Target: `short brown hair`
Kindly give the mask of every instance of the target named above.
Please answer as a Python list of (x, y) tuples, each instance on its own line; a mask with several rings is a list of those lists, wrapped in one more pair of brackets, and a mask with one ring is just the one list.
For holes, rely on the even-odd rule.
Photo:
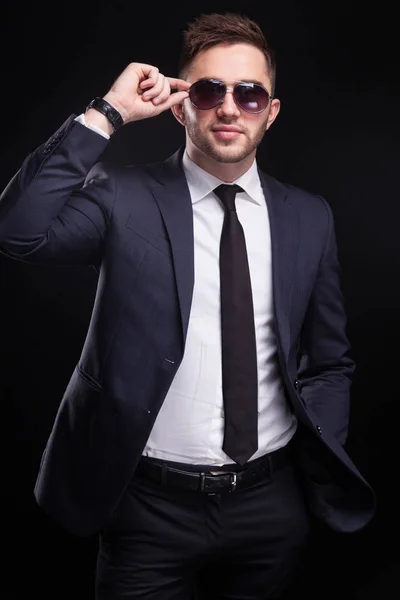
[(179, 62), (179, 77), (185, 78), (191, 63), (199, 52), (219, 44), (229, 44), (244, 43), (252, 45), (261, 50), (265, 57), (272, 86), (271, 94), (273, 95), (275, 87), (276, 71), (276, 64), (274, 51), (270, 47), (260, 26), (249, 17), (238, 13), (228, 12), (221, 13), (202, 14), (189, 23), (183, 33), (183, 42)]

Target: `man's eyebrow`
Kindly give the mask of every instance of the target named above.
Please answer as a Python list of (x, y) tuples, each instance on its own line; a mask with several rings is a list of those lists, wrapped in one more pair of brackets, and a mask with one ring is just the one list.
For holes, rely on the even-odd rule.
[(263, 87), (267, 87), (265, 83), (256, 79), (246, 78), (238, 78), (234, 80), (225, 80), (219, 77), (209, 76), (211, 77), (203, 77), (199, 80), (206, 80), (208, 79), (222, 82), (223, 83), (229, 82), (242, 83), (254, 83), (259, 85)]

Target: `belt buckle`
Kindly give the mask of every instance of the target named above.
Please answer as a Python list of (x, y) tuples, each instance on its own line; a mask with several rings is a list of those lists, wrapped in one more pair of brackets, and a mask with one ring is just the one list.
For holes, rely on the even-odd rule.
[[(205, 481), (206, 475), (218, 476), (225, 475), (229, 475), (230, 477), (230, 486), (231, 486), (228, 492), (233, 492), (236, 490), (237, 484), (237, 473), (235, 472), (223, 472), (213, 471), (215, 472), (210, 471), (212, 472), (206, 474), (205, 472), (200, 473), (200, 491), (203, 492), (205, 487)], [(208, 495), (217, 495), (214, 493), (208, 493)]]
[(236, 472), (232, 472), (230, 473), (231, 483), (231, 489), (228, 490), (228, 492), (233, 492), (236, 490), (237, 482), (237, 474)]

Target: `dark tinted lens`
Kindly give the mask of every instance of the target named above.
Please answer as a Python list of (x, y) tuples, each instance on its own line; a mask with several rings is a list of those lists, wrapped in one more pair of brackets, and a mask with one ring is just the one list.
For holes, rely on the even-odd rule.
[(234, 94), (237, 104), (244, 110), (250, 113), (258, 113), (263, 111), (268, 105), (269, 99), (269, 95), (268, 91), (258, 84), (248, 83), (240, 83), (235, 86)]
[(212, 108), (218, 104), (224, 96), (225, 92), (225, 85), (220, 82), (216, 82), (209, 80), (194, 82), (189, 91), (189, 97), (194, 106), (200, 109), (208, 109)]

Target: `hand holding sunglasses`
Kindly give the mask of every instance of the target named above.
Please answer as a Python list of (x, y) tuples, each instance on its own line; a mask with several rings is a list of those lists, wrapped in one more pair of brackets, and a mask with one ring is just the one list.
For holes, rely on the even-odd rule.
[(246, 112), (253, 114), (257, 114), (263, 112), (267, 107), (272, 97), (267, 90), (259, 83), (239, 81), (235, 82), (233, 87), (229, 87), (225, 82), (214, 79), (201, 79), (192, 84), (188, 91), (190, 100), (194, 107), (201, 110), (209, 110), (222, 103), (228, 90), (232, 91), (234, 100), (237, 105)]

